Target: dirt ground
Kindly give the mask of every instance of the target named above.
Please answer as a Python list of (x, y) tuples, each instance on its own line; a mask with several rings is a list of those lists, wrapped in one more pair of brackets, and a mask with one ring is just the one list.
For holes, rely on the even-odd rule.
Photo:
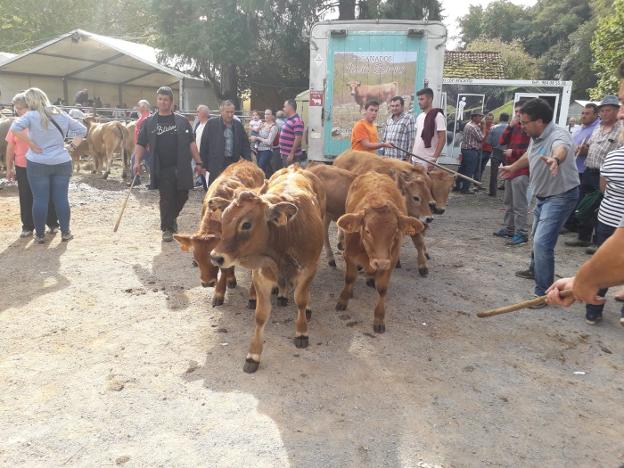
[[(530, 247), (509, 248), (491, 234), (502, 218), (501, 201), (482, 194), (452, 197), (446, 214), (436, 218), (427, 236), (431, 257), (429, 278), (418, 277), (414, 247), (404, 243), (401, 268), (393, 274), (387, 303), (386, 334), (376, 336), (371, 329), (375, 292), (360, 278), (346, 313), (333, 310), (342, 285), (344, 264), (339, 257), (337, 270), (327, 267), (324, 255), (313, 286), (309, 348), (302, 350), (293, 347), (295, 307), (275, 308), (266, 330), (266, 345), (259, 371), (251, 376), (241, 371), (255, 320), (247, 307), (248, 272), (238, 272), (239, 287), (227, 293), (225, 306), (211, 308), (212, 289), (203, 289), (189, 254), (160, 240), (157, 193), (141, 188), (133, 194), (118, 233), (111, 232), (126, 189), (116, 176), (107, 181), (83, 173), (72, 179), (71, 192), (73, 241), (62, 244), (58, 234), (43, 246), (18, 237), (20, 229), (16, 188), (0, 189), (0, 402), (0, 466), (215, 466), (392, 467), (545, 466), (616, 467), (623, 463), (624, 329), (618, 323), (617, 304), (610, 300), (601, 326), (585, 325), (582, 308), (529, 310), (488, 319), (476, 319), (476, 311), (530, 298), (533, 283), (514, 277), (513, 272), (526, 266)], [(557, 275), (570, 275), (586, 257), (582, 251), (563, 247), (562, 241), (557, 249)], [(194, 231), (203, 192), (193, 191), (179, 222), (182, 231)]]

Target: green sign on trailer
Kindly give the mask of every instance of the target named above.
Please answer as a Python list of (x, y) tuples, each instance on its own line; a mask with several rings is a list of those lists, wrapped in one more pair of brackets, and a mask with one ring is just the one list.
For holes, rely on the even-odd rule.
[(310, 90), (307, 128), (308, 132), (308, 157), (313, 160), (330, 161), (346, 149), (350, 148), (351, 130), (355, 122), (360, 119), (366, 100), (375, 99), (381, 103), (377, 125), (381, 134), (388, 115), (388, 105), (391, 98), (398, 95), (404, 97), (406, 108), (413, 112), (419, 112), (415, 96), (417, 89), (428, 86), (434, 90), (437, 103), (441, 90), (446, 30), (442, 24), (405, 21), (352, 21), (316, 23), (311, 30), (310, 79)]

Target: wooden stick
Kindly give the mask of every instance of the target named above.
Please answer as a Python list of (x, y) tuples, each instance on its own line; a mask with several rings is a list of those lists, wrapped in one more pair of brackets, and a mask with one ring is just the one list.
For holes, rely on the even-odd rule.
[(133, 187), (138, 176), (134, 175), (129, 189), (126, 197), (124, 201), (120, 212), (113, 229), (113, 232), (117, 232), (119, 226), (127, 204)]
[[(533, 306), (542, 305), (545, 301), (547, 296), (545, 295), (533, 299), (502, 307), (490, 310), (477, 313), (477, 317), (481, 318), (485, 318), (512, 312)], [(559, 292), (562, 298), (570, 297), (572, 294), (572, 290), (564, 290)]]
[(469, 181), (475, 184), (475, 185), (482, 186), (482, 183), (460, 173), (452, 170), (448, 168), (431, 161), (426, 158), (416, 155), (401, 148), (391, 143), (392, 147), (401, 151), (411, 156), (426, 162), (438, 168), (454, 175), (460, 177)]

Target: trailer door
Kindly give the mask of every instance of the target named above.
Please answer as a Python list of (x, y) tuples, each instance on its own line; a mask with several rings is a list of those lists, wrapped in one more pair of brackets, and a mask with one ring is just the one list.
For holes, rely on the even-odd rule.
[(416, 91), (424, 86), (426, 57), (425, 35), (409, 34), (405, 31), (363, 32), (344, 31), (340, 34), (332, 33), (329, 43), (327, 65), (327, 81), (325, 91), (325, 106), (323, 120), (323, 148), (325, 157), (332, 159), (345, 150), (351, 147), (351, 130), (355, 122), (361, 118), (364, 104), (367, 100), (376, 99), (381, 103), (377, 122), (380, 139), (382, 139), (386, 120), (389, 116), (388, 103), (393, 96), (398, 95), (404, 97), (406, 110), (413, 106), (415, 113), (419, 112), (418, 104), (414, 100)]

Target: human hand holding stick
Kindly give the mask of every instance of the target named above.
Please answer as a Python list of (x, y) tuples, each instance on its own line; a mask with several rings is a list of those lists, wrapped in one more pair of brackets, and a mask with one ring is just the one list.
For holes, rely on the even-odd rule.
[[(548, 296), (544, 295), (533, 299), (502, 307), (477, 313), (477, 317), (482, 318), (486, 318), (494, 316), (508, 313), (524, 309), (530, 307), (540, 305), (546, 302)], [(559, 291), (559, 297), (564, 298), (572, 297), (572, 290), (567, 290)]]

